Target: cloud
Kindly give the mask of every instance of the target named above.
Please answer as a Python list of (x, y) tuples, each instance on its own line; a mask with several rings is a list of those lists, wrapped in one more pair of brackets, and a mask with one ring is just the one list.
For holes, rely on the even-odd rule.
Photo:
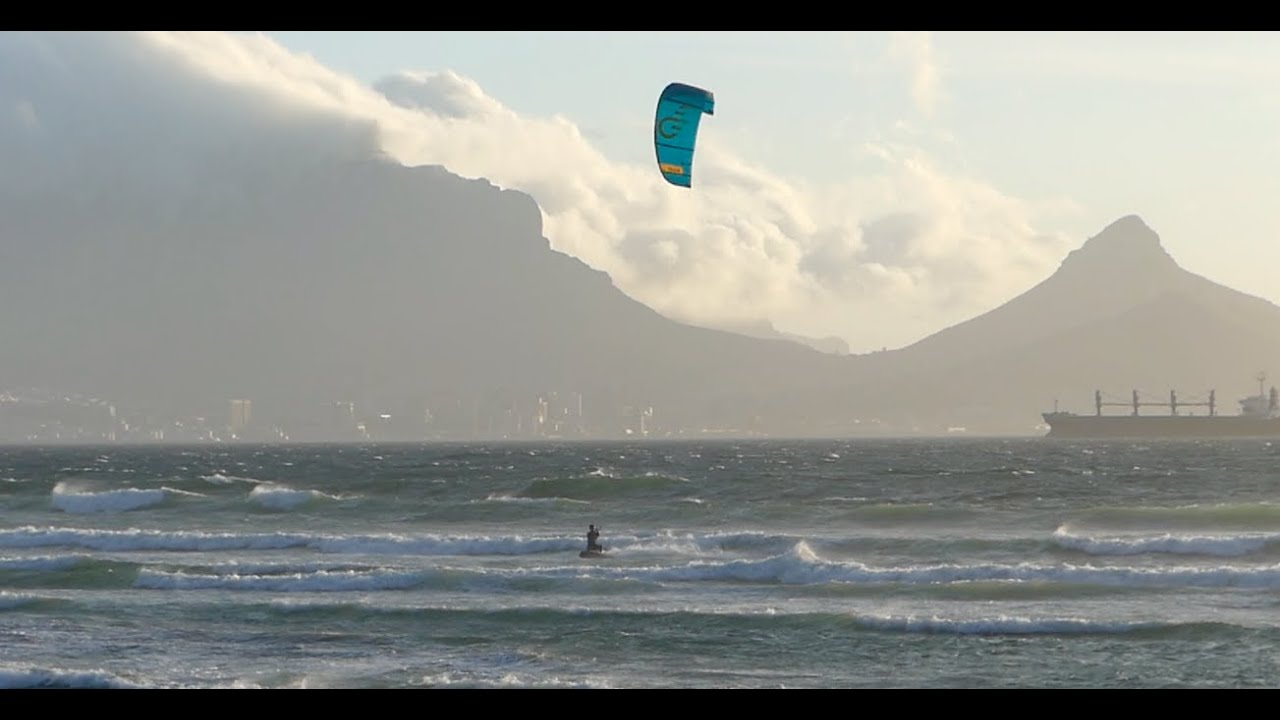
[[(1036, 232), (1033, 221), (1042, 208), (951, 170), (912, 146), (882, 141), (862, 149), (880, 168), (832, 186), (785, 179), (750, 161), (712, 132), (700, 137), (693, 190), (670, 187), (652, 167), (615, 162), (600, 152), (568, 117), (523, 117), (488, 95), (474, 81), (449, 71), (400, 73), (369, 87), (327, 68), (310, 56), (289, 52), (264, 35), (210, 33), (46, 34), (0, 34), (0, 106), (17, 109), (0, 125), (0, 149), (25, 154), (26, 161), (0, 166), (0, 187), (32, 183), (27, 172), (58, 154), (73, 168), (83, 156), (113, 159), (129, 167), (129, 182), (183, 183), (180, 158), (188, 156), (232, 162), (249, 154), (357, 158), (382, 152), (406, 164), (439, 164), (460, 175), (527, 192), (538, 202), (544, 217), (544, 232), (552, 246), (610, 274), (621, 290), (669, 316), (706, 325), (770, 319), (780, 330), (814, 336), (840, 335), (856, 351), (905, 344), (1007, 299), (1044, 277), (1066, 252), (1064, 238)], [(936, 96), (936, 78), (927, 39), (913, 36), (897, 41), (914, 61), (918, 101), (930, 105)], [(37, 146), (29, 142), (34, 126), (58, 141)]]
[(897, 32), (892, 34), (891, 45), (891, 54), (907, 63), (910, 74), (912, 97), (918, 110), (927, 115), (933, 115), (939, 101), (940, 87), (939, 74), (933, 51), (930, 33), (924, 32)]
[(471, 118), (494, 117), (509, 113), (499, 102), (487, 96), (478, 84), (451, 71), (432, 73), (405, 71), (374, 84), (374, 88), (399, 107), (423, 110), (440, 116), (454, 118)]

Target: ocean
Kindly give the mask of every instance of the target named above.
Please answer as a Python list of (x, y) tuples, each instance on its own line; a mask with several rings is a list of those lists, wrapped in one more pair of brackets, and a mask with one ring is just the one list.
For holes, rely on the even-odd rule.
[[(1280, 448), (1265, 440), (1142, 442), (947, 438), (887, 440), (731, 441), (139, 447), (0, 447), (0, 687), (209, 688), (1266, 688), (1280, 686)], [(605, 557), (580, 559), (589, 523), (599, 525)]]

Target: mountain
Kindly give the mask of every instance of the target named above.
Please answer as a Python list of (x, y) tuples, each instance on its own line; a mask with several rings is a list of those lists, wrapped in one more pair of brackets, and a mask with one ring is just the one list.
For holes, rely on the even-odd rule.
[(717, 328), (751, 337), (766, 339), (780, 339), (795, 342), (822, 352), (837, 355), (847, 355), (851, 353), (847, 341), (835, 336), (816, 338), (778, 331), (769, 320), (761, 320), (753, 323), (724, 324)]
[(411, 168), (378, 158), (300, 160), (272, 155), (204, 165), (201, 173), (174, 187), (123, 184), (104, 194), (92, 178), (0, 198), (0, 250), (14, 262), (0, 263), (0, 324), (8, 341), (0, 346), (0, 386), (50, 386), (107, 398), (155, 416), (227, 416), (230, 398), (252, 399), (255, 416), (288, 427), (294, 437), (330, 438), (323, 420), (335, 401), (353, 402), (365, 417), (389, 417), (381, 437), (413, 440), (432, 428), (448, 436), (528, 435), (534, 425), (581, 402), (590, 432), (612, 435), (644, 429), (811, 434), (944, 432), (953, 425), (984, 433), (1035, 433), (1040, 412), (1061, 400), (1064, 409), (1088, 410), (1095, 387), (1123, 400), (1132, 387), (1164, 396), (1174, 387), (1188, 400), (1215, 387), (1226, 412), (1233, 394), (1254, 391), (1253, 376), (1280, 358), (1280, 308), (1181, 269), (1138, 216), (1120, 218), (1067, 256), (1055, 274), (998, 308), (898, 350), (843, 357), (814, 350), (766, 326), (731, 331), (700, 328), (667, 319), (619, 291), (605, 274), (550, 248), (531, 197), (432, 167)]
[(408, 168), (383, 159), (286, 165), (274, 157), (212, 169), (176, 190), (122, 187), (97, 202), (59, 203), (59, 196), (92, 196), (89, 190), (65, 186), (0, 208), (6, 218), (1, 248), (24, 261), (0, 265), (0, 323), (10, 341), (0, 347), (0, 363), (10, 384), (54, 386), (115, 398), (158, 414), (224, 414), (229, 398), (251, 398), (256, 413), (295, 428), (336, 399), (411, 422), (398, 437), (421, 437), (420, 419), (430, 407), (438, 418), (451, 407), (455, 425), (473, 431), (480, 419), (511, 410), (528, 419), (538, 395), (581, 393), (594, 428), (614, 432), (647, 407), (666, 426), (735, 428), (796, 388), (815, 387), (845, 372), (845, 361), (784, 340), (764, 340), (672, 322), (617, 290), (606, 275), (550, 247), (541, 233), (541, 216), (530, 196), (454, 176), (439, 167)]
[(1217, 390), (1220, 411), (1232, 414), (1235, 397), (1258, 391), (1254, 375), (1268, 369), (1280, 376), (1280, 308), (1271, 302), (1236, 291), (1181, 268), (1162, 246), (1157, 234), (1134, 214), (1113, 222), (1066, 257), (1054, 274), (1006, 304), (891, 353), (878, 373), (887, 395), (897, 396), (898, 418), (933, 417), (935, 426), (943, 423), (1011, 432), (1028, 431), (1057, 400), (1063, 410), (1092, 411), (1094, 389), (1102, 390), (1109, 400), (1127, 401), (1134, 388), (1150, 400), (1166, 400), (1172, 388), (1186, 400), (1206, 398), (1210, 389)]

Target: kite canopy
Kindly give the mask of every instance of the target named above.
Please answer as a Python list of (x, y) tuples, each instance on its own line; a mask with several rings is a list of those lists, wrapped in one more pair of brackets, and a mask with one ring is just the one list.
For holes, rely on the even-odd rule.
[(680, 83), (672, 83), (663, 90), (658, 100), (654, 130), (655, 148), (659, 170), (667, 181), (676, 186), (691, 187), (691, 176), (695, 142), (702, 113), (714, 115), (714, 95), (706, 90)]

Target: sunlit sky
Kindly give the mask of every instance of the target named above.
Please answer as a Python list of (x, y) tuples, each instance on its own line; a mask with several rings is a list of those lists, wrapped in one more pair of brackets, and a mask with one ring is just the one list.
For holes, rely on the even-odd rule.
[(1280, 35), (1275, 33), (987, 32), (884, 33), (752, 32), (283, 32), (270, 35), (286, 46), (367, 83), (401, 70), (452, 70), (476, 81), (486, 93), (522, 115), (567, 117), (608, 159), (640, 165), (652, 162), (651, 115), (657, 92), (673, 79), (714, 91), (718, 113), (703, 125), (703, 137), (713, 137), (741, 158), (797, 185), (839, 186), (858, 176), (885, 172), (881, 148), (917, 157), (953, 183), (978, 183), (1025, 204), (1025, 219), (1036, 232), (1062, 235), (1072, 248), (1119, 216), (1136, 212), (1160, 234), (1165, 246), (1184, 267), (1246, 292), (1280, 300), (1275, 273), (1280, 260), (1280, 75)]
[[(189, 60), (178, 71), (267, 88), (301, 105), (349, 106), (351, 115), (377, 123), (390, 153), (405, 164), (439, 163), (460, 174), (528, 192), (539, 202), (551, 245), (609, 273), (622, 290), (672, 317), (710, 324), (768, 318), (782, 331), (844, 338), (854, 351), (900, 346), (1001, 304), (1051, 274), (1066, 253), (1122, 215), (1140, 214), (1183, 267), (1245, 292), (1279, 301), (1280, 199), (1280, 33), (983, 32), (887, 33), (734, 32), (511, 32), (299, 32), (139, 35), (138, 43)], [(652, 124), (657, 93), (672, 80), (713, 91), (717, 112), (702, 123), (692, 189), (669, 187), (659, 179), (653, 155)]]

